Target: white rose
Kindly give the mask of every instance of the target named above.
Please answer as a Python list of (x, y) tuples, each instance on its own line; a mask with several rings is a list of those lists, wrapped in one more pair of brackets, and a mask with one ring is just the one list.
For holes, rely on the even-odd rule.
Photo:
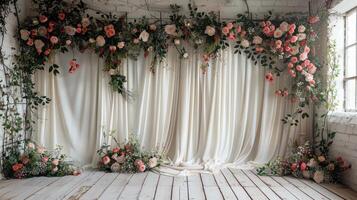
[(125, 44), (125, 42), (121, 41), (123, 42), (118, 42), (117, 47), (120, 49), (124, 48)]
[(155, 157), (151, 158), (150, 158), (148, 162), (148, 164), (149, 168), (153, 168), (157, 166), (157, 158)]
[(297, 55), (299, 52), (299, 46), (291, 46), (292, 51), (291, 52), (292, 55)]
[(216, 32), (214, 27), (210, 26), (206, 26), (205, 32), (204, 33), (210, 36), (211, 36), (215, 35), (215, 31)]
[(277, 28), (274, 32), (274, 37), (276, 38), (280, 38), (281, 37), (283, 33), (280, 29), (281, 28)]
[(98, 37), (97, 35), (96, 42), (97, 46), (101, 47), (105, 45), (106, 42), (104, 37), (100, 35)]
[(115, 69), (110, 69), (108, 73), (110, 74), (108, 75), (116, 75), (117, 74), (117, 70)]
[(289, 24), (288, 23), (284, 21), (284, 22), (281, 23), (279, 29), (284, 32), (287, 32), (289, 28)]
[(34, 41), (35, 47), (37, 50), (38, 51), (42, 51), (43, 46), (45, 45), (43, 41), (38, 39)]
[(319, 183), (323, 182), (324, 178), (324, 172), (322, 171), (316, 171), (313, 176), (313, 180), (317, 183)]
[(83, 27), (88, 27), (90, 25), (90, 21), (89, 18), (85, 17), (83, 18), (82, 18), (81, 22)]
[(143, 42), (147, 42), (149, 37), (149, 33), (145, 30), (141, 32), (139, 36), (139, 39), (143, 41)]
[(71, 36), (75, 35), (76, 31), (76, 28), (75, 28), (71, 26), (65, 26), (64, 29), (66, 34), (70, 35)]
[(305, 32), (306, 29), (305, 26), (301, 25), (298, 27), (298, 32), (301, 33)]
[(185, 53), (183, 54), (183, 58), (186, 58), (184, 59), (188, 58), (189, 54), (188, 56), (188, 53)]
[(20, 31), (20, 35), (22, 40), (28, 40), (30, 33), (28, 30), (22, 29)]
[(180, 40), (179, 39), (175, 39), (174, 42), (175, 45), (180, 45)]
[[(316, 167), (318, 163), (317, 162), (316, 160), (312, 158), (312, 160), (311, 158), (307, 164), (308, 167)], [(307, 73), (304, 71), (303, 71), (303, 72)]]
[(30, 142), (27, 144), (27, 147), (30, 149), (34, 149), (35, 147), (34, 143)]
[(95, 39), (91, 38), (89, 39), (89, 43), (95, 43), (96, 42)]
[(314, 78), (312, 74), (306, 73), (305, 76), (305, 81), (308, 82), (312, 81)]
[(310, 179), (310, 172), (308, 170), (304, 170), (302, 173), (303, 177), (307, 179)]
[(304, 33), (299, 33), (298, 35), (297, 33), (298, 41), (302, 41), (302, 40), (306, 39), (306, 34)]
[(113, 163), (111, 166), (111, 171), (114, 172), (120, 172), (121, 168), (120, 164), (116, 162), (117, 163)]
[(166, 25), (165, 28), (165, 32), (169, 35), (176, 35), (176, 25), (174, 24), (169, 24), (171, 25)]
[(240, 44), (242, 44), (240, 45), (246, 48), (250, 46), (250, 44), (248, 40), (244, 39), (243, 39)]
[(151, 24), (150, 26), (149, 24), (149, 29), (153, 31), (155, 31), (157, 28), (155, 24)]
[(253, 40), (253, 44), (261, 44), (263, 40), (262, 39), (260, 36), (254, 36)]

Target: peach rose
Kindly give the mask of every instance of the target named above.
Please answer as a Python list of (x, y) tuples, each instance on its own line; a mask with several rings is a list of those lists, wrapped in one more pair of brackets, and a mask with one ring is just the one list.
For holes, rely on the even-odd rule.
[(102, 47), (104, 46), (106, 42), (104, 37), (100, 35), (98, 36), (97, 36), (96, 40), (96, 44), (97, 46)]

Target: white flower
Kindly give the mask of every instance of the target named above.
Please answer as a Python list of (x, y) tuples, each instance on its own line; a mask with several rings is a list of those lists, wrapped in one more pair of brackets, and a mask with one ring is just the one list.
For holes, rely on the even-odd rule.
[(93, 43), (96, 42), (95, 39), (91, 38), (89, 39), (89, 43)]
[(58, 171), (58, 167), (57, 166), (53, 168), (52, 171), (53, 172), (57, 172)]
[(243, 39), (240, 44), (244, 47), (246, 48), (250, 46), (250, 44), (248, 40), (244, 39)]
[(299, 52), (299, 46), (291, 46), (292, 51), (291, 52), (292, 55), (297, 55)]
[(38, 32), (40, 36), (45, 36), (47, 33), (47, 28), (43, 26), (42, 26), (38, 28)]
[(43, 41), (38, 39), (34, 41), (35, 47), (37, 50), (38, 51), (42, 51), (43, 46), (45, 45)]
[(150, 26), (149, 24), (149, 29), (153, 31), (155, 31), (157, 28), (155, 24), (151, 24)]
[(289, 24), (288, 23), (284, 21), (284, 22), (281, 23), (279, 27), (280, 30), (284, 32), (287, 32), (289, 28)]
[(104, 37), (102, 35), (98, 35), (100, 36), (97, 36), (96, 41), (96, 45), (100, 47), (104, 46), (106, 42)]
[(176, 35), (176, 25), (174, 24), (169, 24), (171, 25), (166, 25), (165, 28), (165, 32), (169, 35)]
[(83, 18), (82, 18), (81, 22), (83, 27), (88, 27), (90, 25), (90, 21), (89, 18), (85, 17)]
[(20, 35), (22, 40), (28, 40), (30, 33), (28, 30), (22, 29), (20, 31)]
[(316, 167), (318, 163), (317, 162), (316, 160), (312, 158), (312, 160), (311, 158), (307, 164), (308, 167)]
[(185, 59), (189, 57), (187, 56), (189, 56), (187, 52), (183, 54), (183, 58), (185, 58)]
[(301, 25), (298, 27), (298, 32), (301, 33), (305, 32), (306, 29), (305, 26)]
[(313, 176), (313, 180), (317, 183), (319, 183), (323, 182), (324, 178), (324, 172), (322, 171), (316, 171)]
[(263, 40), (262, 39), (260, 36), (254, 36), (253, 40), (253, 44), (261, 44)]
[(298, 35), (297, 33), (298, 41), (302, 41), (302, 40), (306, 39), (306, 34), (304, 33), (299, 33)]
[(123, 42), (118, 42), (117, 47), (120, 49), (124, 48), (125, 44), (125, 42), (121, 41)]
[(143, 41), (143, 42), (147, 42), (149, 37), (149, 33), (145, 30), (141, 32), (139, 36), (139, 39)]
[(110, 74), (108, 75), (116, 75), (117, 74), (117, 70), (115, 69), (110, 69), (108, 73)]
[(120, 172), (121, 168), (120, 164), (116, 162), (117, 163), (113, 163), (111, 166), (111, 171), (114, 172)]
[(174, 42), (175, 45), (180, 45), (180, 40), (179, 39), (175, 39)]
[(196, 39), (195, 42), (197, 44), (202, 44), (203, 43), (202, 39)]
[(302, 173), (303, 177), (307, 179), (311, 178), (310, 177), (310, 172), (308, 170), (304, 170)]
[(122, 156), (116, 157), (116, 161), (121, 164), (125, 162), (125, 157), (123, 154)]
[(66, 34), (70, 35), (71, 36), (75, 35), (76, 31), (76, 28), (75, 28), (71, 26), (65, 26), (64, 29)]
[(308, 82), (312, 81), (314, 78), (312, 74), (306, 73), (305, 76), (305, 81)]
[(27, 147), (30, 149), (34, 149), (35, 147), (34, 143), (30, 142), (27, 144)]
[(148, 52), (152, 52), (154, 49), (154, 47), (152, 46), (148, 47), (147, 50)]
[(274, 32), (274, 37), (276, 38), (280, 38), (281, 37), (283, 33), (280, 29), (281, 28), (277, 28)]
[(157, 158), (155, 157), (151, 158), (150, 158), (148, 162), (148, 164), (149, 168), (153, 168), (157, 166)]
[(210, 36), (216, 35), (215, 34), (216, 31), (214, 27), (210, 26), (206, 26), (205, 32), (204, 33)]

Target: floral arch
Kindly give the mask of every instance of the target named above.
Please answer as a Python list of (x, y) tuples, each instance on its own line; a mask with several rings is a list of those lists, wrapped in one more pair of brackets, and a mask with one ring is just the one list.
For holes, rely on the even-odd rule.
[[(165, 58), (169, 46), (174, 46), (183, 60), (189, 56), (184, 47), (184, 43), (202, 51), (202, 72), (209, 66), (209, 61), (215, 58), (220, 52), (234, 42), (235, 53), (245, 53), (255, 64), (259, 64), (269, 70), (264, 79), (271, 82), (283, 73), (287, 73), (291, 79), (292, 87), (278, 89), (275, 94), (298, 104), (297, 109), (292, 113), (285, 116), (282, 121), (291, 125), (297, 125), (299, 121), (297, 116), (308, 117), (306, 105), (325, 101), (321, 82), (317, 78), (321, 67), (315, 59), (313, 43), (318, 36), (311, 26), (320, 20), (317, 16), (306, 16), (291, 18), (272, 18), (270, 13), (262, 20), (254, 20), (239, 13), (236, 18), (229, 21), (220, 21), (219, 17), (213, 13), (200, 12), (189, 4), (189, 15), (180, 14), (180, 6), (172, 5), (172, 13), (167, 20), (150, 20), (144, 17), (133, 21), (128, 21), (125, 16), (118, 17), (112, 14), (97, 13), (93, 16), (86, 13), (86, 6), (83, 2), (75, 3), (68, 3), (62, 0), (34, 0), (38, 10), (38, 16), (27, 18), (23, 23), (19, 24), (18, 37), (20, 44), (20, 50), (10, 76), (10, 83), (14, 86), (20, 87), (26, 103), (26, 111), (24, 119), (16, 118), (17, 114), (7, 113), (4, 117), (9, 122), (9, 126), (5, 126), (5, 133), (20, 132), (21, 125), (16, 124), (16, 120), (25, 122), (24, 140), (31, 139), (31, 113), (39, 106), (49, 103), (50, 99), (37, 93), (34, 88), (32, 76), (37, 70), (47, 70), (55, 75), (60, 73), (60, 68), (57, 64), (47, 65), (51, 55), (59, 52), (63, 53), (75, 49), (82, 52), (88, 50), (96, 52), (105, 62), (103, 69), (110, 77), (109, 84), (113, 90), (123, 95), (127, 94), (125, 87), (126, 77), (120, 73), (123, 59), (130, 58), (136, 58), (143, 51), (145, 57), (152, 56), (151, 71), (155, 72), (155, 63), (160, 62)], [(67, 67), (69, 73), (80, 73), (80, 67), (74, 56)]]

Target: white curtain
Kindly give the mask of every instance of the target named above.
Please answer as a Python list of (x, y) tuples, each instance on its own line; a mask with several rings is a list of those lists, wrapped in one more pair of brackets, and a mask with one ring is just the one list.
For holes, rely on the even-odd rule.
[[(293, 108), (286, 99), (273, 95), (276, 89), (285, 87), (288, 79), (283, 76), (272, 85), (264, 80), (265, 71), (263, 67), (254, 65), (245, 55), (234, 54), (232, 47), (225, 50), (211, 65), (204, 74), (201, 68), (201, 54), (193, 49), (189, 49), (189, 59), (181, 59), (174, 48), (170, 48), (166, 60), (155, 67), (155, 74), (150, 71), (150, 58), (139, 57), (138, 60), (126, 60), (122, 70), (128, 79), (127, 88), (132, 92), (132, 98), (126, 99), (111, 89), (108, 83), (110, 78), (102, 70), (103, 61), (95, 54), (88, 52), (83, 54), (76, 52), (75, 56), (81, 67), (73, 74), (65, 71), (72, 54), (57, 55), (51, 60), (63, 67), (60, 75), (54, 76), (45, 71), (38, 72), (35, 77), (36, 86), (40, 94), (46, 95), (52, 99), (51, 103), (39, 111), (36, 136), (38, 142), (49, 147), (60, 144), (73, 159), (85, 164), (97, 163), (96, 151), (103, 142), (103, 131), (115, 130), (115, 137), (123, 143), (132, 133), (137, 136), (143, 148), (147, 150), (158, 149), (166, 153), (175, 166), (202, 166), (208, 170), (227, 163), (237, 165), (252, 161), (259, 163), (268, 161), (275, 156), (284, 154), (289, 143), (295, 139), (304, 138), (309, 132), (312, 124), (307, 121), (295, 128), (282, 125), (281, 118)], [(110, 138), (106, 142), (112, 142)]]

